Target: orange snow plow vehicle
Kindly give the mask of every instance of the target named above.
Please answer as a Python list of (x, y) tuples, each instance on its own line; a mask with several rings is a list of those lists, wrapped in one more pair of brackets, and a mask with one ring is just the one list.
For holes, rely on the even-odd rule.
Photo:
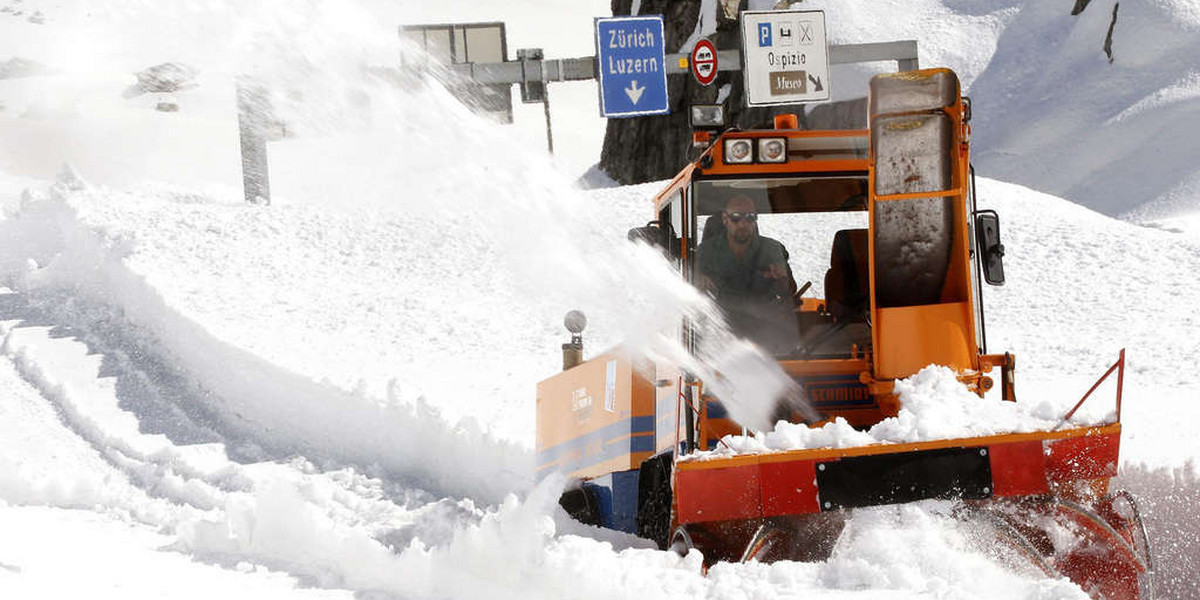
[[(659, 246), (686, 280), (712, 291), (713, 265), (725, 260), (706, 248), (767, 247), (789, 259), (784, 270), (752, 270), (744, 284), (776, 293), (753, 310), (726, 306), (719, 285), (714, 294), (734, 332), (757, 343), (801, 389), (808, 409), (779, 412), (792, 422), (818, 427), (839, 418), (864, 431), (902, 410), (895, 384), (932, 364), (949, 367), (968, 391), (1016, 402), (1013, 355), (987, 352), (982, 286), (1004, 283), (998, 215), (977, 209), (970, 155), (970, 107), (952, 70), (934, 69), (878, 75), (870, 83), (868, 131), (799, 130), (794, 115), (776, 116), (773, 129), (697, 132), (707, 149), (655, 198), (654, 222), (629, 234)], [(897, 443), (735, 452), (722, 439), (747, 433), (703, 381), (675, 365), (609, 353), (582, 361), (581, 315), (568, 315), (572, 341), (564, 346), (564, 370), (537, 385), (537, 460), (539, 473), (563, 472), (573, 479), (560, 502), (573, 517), (590, 524), (634, 533), (681, 552), (698, 548), (709, 565), (716, 561), (823, 560), (833, 548), (850, 509), (931, 499), (957, 499), (962, 516), (984, 524), (1017, 556), (1050, 576), (1067, 576), (1094, 598), (1109, 600), (1149, 599), (1150, 546), (1135, 502), (1127, 492), (1110, 493), (1109, 482), (1117, 473), (1124, 354), (1057, 425), (1038, 430)], [(1071, 418), (1102, 381), (1116, 374), (1116, 418), (1082, 426)], [(677, 332), (685, 346), (695, 347), (705, 328), (683, 321)], [(799, 286), (792, 282), (792, 267), (820, 281)], [(782, 243), (760, 239), (767, 234), (782, 236)]]

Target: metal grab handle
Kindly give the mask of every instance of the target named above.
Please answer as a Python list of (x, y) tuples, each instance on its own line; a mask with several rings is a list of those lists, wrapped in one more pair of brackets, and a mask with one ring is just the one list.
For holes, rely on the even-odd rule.
[(1099, 386), (1112, 374), (1114, 370), (1118, 371), (1118, 379), (1116, 395), (1117, 422), (1120, 423), (1124, 367), (1125, 365), (1125, 350), (1123, 347), (1119, 354), (1118, 361), (1111, 366), (1093, 385), (1081, 399), (1062, 419), (1052, 430), (1057, 430), (1065, 424), (1076, 412)]

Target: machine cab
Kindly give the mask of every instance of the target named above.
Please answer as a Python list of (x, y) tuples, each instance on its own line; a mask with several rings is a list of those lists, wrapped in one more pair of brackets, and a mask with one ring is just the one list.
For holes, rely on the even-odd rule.
[[(871, 84), (869, 131), (807, 131), (797, 129), (794, 116), (776, 117), (775, 129), (725, 132), (655, 200), (662, 240), (685, 278), (714, 297), (734, 333), (757, 343), (805, 388), (809, 403), (825, 417), (841, 416), (855, 426), (868, 427), (898, 410), (891, 383), (931, 364), (947, 365), (962, 373), (965, 384), (981, 393), (993, 385), (983, 374), (1004, 358), (987, 357), (978, 295), (981, 273), (972, 247), (974, 202), (969, 163), (969, 104), (961, 97), (956, 76), (950, 70), (938, 69), (876, 77)], [(750, 272), (731, 291), (713, 283), (713, 271), (739, 263)], [(699, 437), (700, 446), (741, 428), (717, 417)], [(778, 259), (780, 246), (783, 252), (786, 284), (763, 266)], [(746, 237), (747, 219), (753, 219), (751, 243), (739, 243), (727, 227), (736, 221), (737, 234)], [(721, 413), (715, 398), (706, 398), (706, 405)]]

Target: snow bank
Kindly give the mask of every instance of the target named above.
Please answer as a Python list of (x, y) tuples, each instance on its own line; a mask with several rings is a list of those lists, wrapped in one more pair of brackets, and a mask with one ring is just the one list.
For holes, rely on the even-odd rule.
[(935, 596), (953, 597), (1004, 598), (1010, 596), (1032, 598), (1081, 599), (1088, 597), (1078, 587), (1065, 579), (1035, 579), (1024, 555), (998, 547), (986, 531), (975, 530), (976, 525), (953, 520), (954, 503), (930, 501), (912, 505), (880, 508), (855, 512), (835, 550), (823, 578), (835, 586), (849, 588), (869, 586), (886, 589), (915, 588)]
[[(26, 203), (26, 212), (0, 223), (0, 229), (18, 231), (5, 238), (18, 243), (24, 239), (42, 240), (40, 247), (8, 247), (5, 257), (25, 256), (41, 267), (29, 272), (20, 259), (12, 262), (33, 305), (19, 313), (27, 318), (37, 313), (56, 322), (94, 331), (98, 324), (114, 320), (125, 323), (126, 329), (109, 343), (130, 354), (152, 353), (170, 358), (179, 376), (204, 392), (194, 394), (194, 399), (214, 415), (227, 435), (261, 449), (269, 456), (285, 457), (296, 452), (333, 461), (372, 465), (416, 478), (428, 487), (448, 493), (498, 499), (508, 491), (522, 487), (529, 473), (528, 455), (520, 448), (488, 436), (468, 423), (455, 428), (425, 403), (383, 399), (340, 389), (291, 372), (220, 339), (199, 320), (168, 304), (161, 292), (123, 262), (134, 240), (120, 231), (99, 238), (73, 220), (74, 211), (62, 202), (64, 191), (56, 187), (55, 196)], [(190, 272), (181, 286), (166, 286), (188, 293), (200, 272)], [(243, 287), (230, 299), (254, 297), (254, 291)], [(73, 290), (74, 299), (64, 304), (60, 285)], [(229, 269), (229, 262), (199, 262), (207, 267)], [(182, 265), (176, 261), (167, 268), (172, 280)], [(252, 312), (233, 311), (250, 320), (257, 316)], [(114, 201), (113, 197), (99, 194), (100, 202)], [(211, 308), (231, 309), (229, 301)], [(262, 456), (252, 449), (240, 449), (252, 456)], [(166, 231), (151, 224), (146, 230)], [(281, 335), (280, 343), (294, 343)], [(444, 464), (460, 465), (448, 470)]]
[(216, 597), (251, 597), (263, 600), (352, 600), (353, 592), (315, 588), (294, 576), (245, 562), (223, 566), (198, 562), (193, 557), (162, 549), (172, 539), (150, 527), (130, 523), (117, 516), (36, 506), (12, 507), (0, 504), (0, 526), (7, 534), (0, 539), (0, 590), (8, 597), (33, 599), (86, 597), (91, 598), (139, 598), (167, 600), (210, 600)]
[[(211, 508), (227, 473), (221, 470), (209, 474), (189, 457), (203, 452), (203, 448), (177, 449), (165, 436), (141, 434), (136, 416), (121, 409), (110, 379), (99, 378), (101, 359), (81, 343), (51, 337), (49, 328), (23, 327), (4, 332), (2, 351), (12, 357), (19, 373), (43, 390), (74, 435), (62, 435), (38, 420), (29, 424), (52, 436), (38, 443), (60, 446), (83, 461), (76, 464), (64, 463), (48, 482), (46, 474), (19, 468), (13, 477), (24, 484), (5, 491), (3, 498), (68, 507), (98, 505), (128, 512), (144, 522), (160, 524), (173, 522)], [(17, 467), (35, 463), (29, 447), (18, 445), (7, 451), (17, 455)], [(64, 495), (55, 482), (75, 480), (72, 492)], [(30, 356), (54, 356), (40, 364)]]
[(1029, 569), (1025, 557), (983, 540), (987, 533), (955, 519), (953, 502), (927, 501), (907, 505), (855, 510), (827, 563), (809, 564), (782, 562), (772, 564), (716, 565), (709, 573), (718, 597), (739, 598), (787, 597), (792, 598), (849, 598), (869, 592), (870, 598), (953, 598), (1004, 599), (1008, 598), (1082, 600), (1089, 597), (1066, 579), (1033, 579), (1020, 573)]
[[(871, 433), (882, 441), (896, 443), (924, 441), (957, 437), (969, 437), (1051, 430), (1060, 424), (1065, 413), (1056, 405), (1046, 402), (1006, 402), (993, 397), (982, 398), (966, 389), (956, 378), (954, 371), (945, 367), (930, 366), (913, 376), (895, 383), (902, 408), (896, 420), (887, 419), (871, 429)], [(1068, 424), (1075, 426), (1094, 426), (1115, 420), (1115, 412), (1096, 419), (1074, 417)]]
[(0, 364), (0, 387), (6, 400), (0, 407), (0, 435), (6, 442), (0, 446), (0, 501), (22, 504), (80, 508), (102, 506), (117, 510), (128, 510), (150, 522), (157, 522), (165, 516), (164, 506), (150, 498), (130, 481), (128, 475), (113, 467), (98, 450), (64, 428), (54, 407), (43, 402), (40, 394), (28, 383), (24, 381), (11, 363)]
[[(717, 449), (699, 454), (696, 459), (751, 453), (817, 448), (842, 448), (878, 444), (893, 444), (1053, 430), (1061, 421), (1066, 412), (1053, 402), (1007, 402), (994, 397), (981, 398), (957, 380), (956, 372), (946, 367), (930, 365), (911, 377), (896, 381), (895, 388), (901, 406), (898, 415), (883, 420), (866, 431), (856, 430), (840, 417), (817, 428), (781, 421), (769, 432), (754, 432), (751, 436), (725, 436)], [(1088, 419), (1079, 412), (1068, 424), (1075, 426), (1097, 425), (1115, 420), (1115, 412)]]
[(614, 546), (608, 542), (561, 533), (549, 515), (562, 480), (542, 484), (524, 502), (511, 497), (497, 507), (478, 512), (435, 546), (416, 539), (392, 550), (316, 512), (302, 510), (293, 490), (269, 490), (258, 496), (259, 506), (230, 510), (228, 521), (200, 523), (179, 542), (200, 557), (236, 556), (293, 572), (326, 585), (408, 596), (465, 598), (483, 595), (494, 598), (660, 598), (699, 597), (721, 599), (776, 597), (830, 599), (862, 596), (910, 599), (938, 596), (956, 597), (1082, 600), (1088, 596), (1066, 580), (1039, 580), (1021, 572), (1021, 559), (988, 546), (954, 517), (952, 503), (936, 502), (854, 511), (828, 563), (718, 564), (701, 576), (701, 555), (694, 551), (682, 559), (671, 552)]
[[(1122, 459), (1174, 466), (1194, 449), (1192, 425), (1200, 419), (1196, 385), (1180, 367), (1180, 357), (1200, 354), (1200, 319), (1193, 310), (1194, 298), (1200, 297), (1200, 283), (1193, 274), (1200, 268), (1200, 244), (1195, 237), (1156, 228), (1141, 227), (1104, 216), (1071, 203), (1015, 185), (980, 178), (978, 194), (981, 208), (994, 208), (1000, 213), (1007, 279), (1003, 287), (986, 287), (982, 293), (986, 316), (989, 352), (1010, 351), (1017, 355), (1017, 395), (1020, 400), (1053, 402), (1066, 411), (1126, 349), (1127, 367), (1124, 385)], [(1116, 392), (1112, 377), (1084, 407), (1111, 409)]]

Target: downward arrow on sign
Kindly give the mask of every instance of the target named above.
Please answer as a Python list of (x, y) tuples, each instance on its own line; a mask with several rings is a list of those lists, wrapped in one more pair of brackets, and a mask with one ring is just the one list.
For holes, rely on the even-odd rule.
[(632, 79), (630, 87), (624, 89), (625, 92), (635, 106), (645, 90), (645, 87), (638, 87), (638, 82)]
[(811, 83), (812, 82), (814, 87), (813, 92), (819, 92), (823, 91), (823, 87), (821, 81), (821, 79), (810, 74), (808, 77)]

